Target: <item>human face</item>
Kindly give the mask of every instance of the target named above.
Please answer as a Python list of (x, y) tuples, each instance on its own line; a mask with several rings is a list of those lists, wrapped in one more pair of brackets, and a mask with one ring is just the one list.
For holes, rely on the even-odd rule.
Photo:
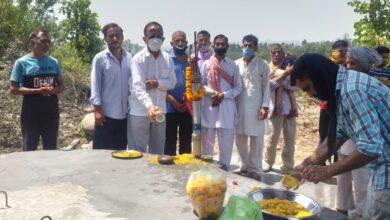
[(51, 38), (49, 34), (44, 32), (39, 32), (36, 38), (31, 40), (31, 46), (34, 54), (38, 56), (46, 56), (51, 46)]
[(210, 38), (203, 34), (199, 34), (197, 37), (197, 43), (201, 46), (210, 46)]
[(304, 79), (296, 79), (295, 84), (298, 87), (305, 92), (311, 97), (316, 97), (317, 95), (317, 93), (314, 87), (314, 85), (311, 79), (306, 78)]
[(349, 69), (361, 72), (366, 72), (365, 68), (362, 66), (360, 64), (352, 55), (353, 54), (348, 53), (347, 55), (346, 62), (346, 68)]
[(382, 66), (384, 67), (385, 66), (388, 64), (389, 54), (390, 53), (381, 53), (380, 55), (382, 56), (383, 60)]
[(116, 50), (121, 48), (123, 40), (123, 35), (120, 30), (120, 29), (116, 27), (112, 27), (108, 29), (107, 32), (105, 39), (106, 42), (108, 46), (111, 51)]
[(282, 48), (278, 46), (273, 46), (270, 51), (270, 53), (271, 61), (272, 61), (274, 65), (278, 65), (281, 64), (285, 55), (285, 54)]
[(164, 40), (163, 33), (161, 29), (158, 25), (152, 25), (148, 27), (146, 31), (146, 36), (143, 37), (144, 42), (147, 44), (149, 40), (155, 38), (160, 38), (163, 42)]
[(171, 45), (172, 47), (183, 48), (188, 45), (186, 44), (189, 42), (187, 42), (185, 33), (181, 32), (175, 32), (172, 37)]
[(243, 46), (242, 44), (242, 48), (250, 48), (254, 50), (252, 51), (257, 51), (257, 46), (253, 44), (255, 43), (252, 42), (244, 41)]
[(213, 46), (214, 49), (221, 48), (227, 48), (228, 46), (224, 38), (220, 37), (221, 38), (217, 38), (214, 43)]

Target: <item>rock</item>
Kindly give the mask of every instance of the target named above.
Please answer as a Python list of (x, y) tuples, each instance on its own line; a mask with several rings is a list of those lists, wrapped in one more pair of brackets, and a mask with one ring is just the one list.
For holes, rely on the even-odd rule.
[(67, 151), (76, 149), (77, 147), (80, 143), (80, 139), (76, 139), (72, 141), (71, 144), (70, 144), (66, 147), (65, 148), (61, 148), (60, 150), (64, 150)]
[(82, 144), (80, 148), (83, 149), (92, 149), (92, 141), (86, 144)]
[(95, 120), (94, 117), (94, 113), (89, 113), (82, 119), (81, 124), (81, 126), (85, 133), (91, 136), (92, 136), (94, 129)]

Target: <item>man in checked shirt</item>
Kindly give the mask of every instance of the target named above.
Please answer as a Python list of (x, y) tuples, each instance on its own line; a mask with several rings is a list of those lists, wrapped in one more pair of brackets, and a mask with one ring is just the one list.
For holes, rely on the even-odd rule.
[[(328, 101), (328, 110), (331, 118), (330, 127), (327, 138), (320, 147), (295, 168), (298, 177), (316, 183), (327, 179), (331, 177), (367, 165), (371, 170), (370, 183), (367, 193), (367, 201), (366, 210), (363, 210), (363, 219), (377, 220), (390, 219), (390, 102), (390, 89), (376, 79), (365, 74), (336, 65), (328, 59), (318, 54), (305, 54), (295, 63), (291, 78), (291, 84), (299, 87), (310, 96)], [(357, 149), (344, 159), (327, 166), (318, 166), (337, 150), (347, 139), (351, 139), (356, 145)]]

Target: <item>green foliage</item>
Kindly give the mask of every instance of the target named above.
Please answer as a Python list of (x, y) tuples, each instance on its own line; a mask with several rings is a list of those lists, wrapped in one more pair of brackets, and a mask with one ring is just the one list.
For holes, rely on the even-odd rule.
[(25, 51), (28, 47), (27, 39), (29, 34), (36, 28), (41, 27), (48, 29), (50, 31), (56, 29), (56, 26), (53, 8), (57, 1), (58, 0), (20, 0), (16, 1), (8, 0), (0, 0), (0, 54), (4, 52), (3, 50), (7, 47), (10, 42), (23, 42)]
[(88, 100), (89, 90), (89, 80), (90, 64), (85, 62), (78, 56), (78, 52), (69, 44), (57, 48), (51, 52), (51, 56), (55, 57), (59, 61), (64, 77), (64, 83), (67, 88), (62, 96), (62, 98), (69, 102), (76, 104), (84, 103)]
[[(329, 41), (317, 42), (307, 42), (305, 39), (300, 45), (291, 43), (280, 43), (285, 50), (285, 52), (296, 56), (300, 56), (304, 53), (318, 53), (328, 57), (330, 56), (331, 48), (333, 42)], [(229, 44), (228, 56), (233, 59), (237, 59), (242, 57), (241, 44)], [(266, 60), (270, 60), (269, 53), (269, 48), (272, 44), (264, 43), (260, 42), (258, 46), (257, 55), (262, 58)]]
[(122, 44), (122, 47), (127, 51), (133, 55), (137, 53), (138, 52), (143, 49), (143, 47), (137, 44), (135, 44), (131, 43), (131, 40), (127, 39), (128, 40), (124, 40)]
[(75, 48), (79, 57), (81, 57), (82, 61), (88, 63), (92, 61), (94, 55), (103, 49), (103, 41), (99, 37), (99, 32), (101, 28), (99, 24), (97, 19), (98, 15), (89, 9), (90, 4), (90, 0), (61, 0), (62, 7), (60, 8), (60, 12), (64, 14), (67, 18), (60, 22), (60, 31), (59, 35), (60, 37), (60, 41), (70, 45)]
[(373, 47), (380, 45), (390, 45), (390, 0), (373, 0), (367, 1), (353, 0), (347, 3), (353, 7), (355, 12), (364, 16), (361, 20), (357, 21), (354, 25), (355, 29), (356, 43), (358, 45), (363, 45)]

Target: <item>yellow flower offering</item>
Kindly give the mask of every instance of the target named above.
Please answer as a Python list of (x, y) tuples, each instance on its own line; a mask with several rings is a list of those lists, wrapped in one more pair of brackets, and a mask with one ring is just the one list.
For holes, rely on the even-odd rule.
[[(186, 68), (185, 91), (185, 95), (188, 101), (192, 102), (190, 101), (198, 100), (203, 97), (203, 96), (205, 93), (205, 88), (202, 86), (200, 86), (199, 90), (196, 92), (193, 91), (192, 84), (193, 69), (191, 66), (187, 66)], [(192, 63), (192, 61), (190, 57), (189, 63)]]
[(112, 152), (112, 157), (118, 158), (121, 159), (133, 159), (142, 157), (142, 153), (139, 151), (131, 150), (127, 150), (129, 151), (118, 151)]
[(291, 188), (297, 187), (299, 185), (299, 181), (296, 177), (289, 175), (284, 175), (282, 178), (281, 183), (282, 181), (282, 183), (285, 187), (290, 189)]
[(216, 173), (211, 171), (206, 168), (204, 168), (197, 172), (193, 172), (190, 177), (187, 183), (186, 190), (192, 202), (193, 207), (198, 215), (200, 219), (206, 218), (210, 216), (217, 217), (221, 214), (224, 199), (227, 188), (226, 182), (224, 178)]
[(258, 201), (259, 206), (260, 204), (261, 209), (268, 212), (276, 215), (293, 217), (295, 218), (299, 218), (311, 216), (312, 214), (309, 210), (305, 208), (300, 204), (294, 201), (290, 201), (285, 199), (281, 199), (275, 198), (274, 199), (270, 199), (262, 200)]

